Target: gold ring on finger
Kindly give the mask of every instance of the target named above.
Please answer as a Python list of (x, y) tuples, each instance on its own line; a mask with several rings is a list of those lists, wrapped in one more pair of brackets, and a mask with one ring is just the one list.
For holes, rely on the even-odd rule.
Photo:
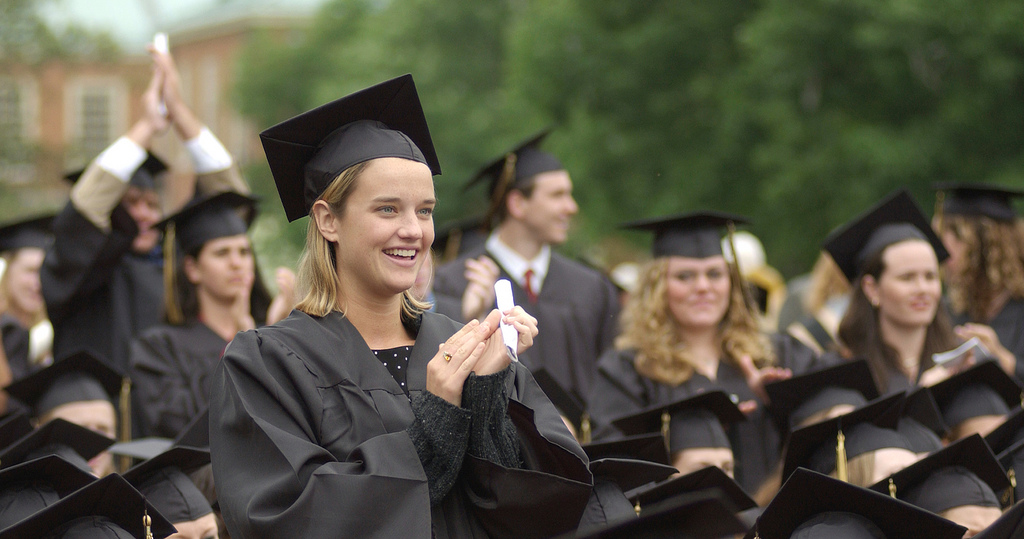
[(453, 356), (452, 354), (446, 351), (441, 354), (446, 362), (450, 362)]

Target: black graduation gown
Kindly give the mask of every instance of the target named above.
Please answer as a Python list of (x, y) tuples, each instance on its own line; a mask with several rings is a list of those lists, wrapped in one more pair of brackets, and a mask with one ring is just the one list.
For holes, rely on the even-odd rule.
[[(336, 312), (320, 319), (295, 311), (280, 324), (241, 333), (229, 344), (214, 379), (210, 411), (212, 464), (220, 506), (232, 537), (430, 537), (549, 536), (576, 528), (591, 489), (587, 458), (526, 368), (513, 363), (508, 413), (517, 428), (526, 469), (508, 469), (466, 454), (458, 480), (440, 504), (430, 507), (426, 475), (407, 430), (414, 418), (410, 400), (346, 318)], [(409, 362), (407, 383), (412, 397), (425, 390), (426, 365), (443, 342), (461, 326), (446, 317), (425, 312)]]
[(173, 438), (208, 406), (212, 375), (227, 342), (200, 321), (191, 324), (180, 326), (162, 324), (149, 329), (132, 344), (130, 358), (130, 371), (137, 435)]
[(131, 243), (139, 230), (130, 216), (120, 205), (111, 213), (111, 229), (108, 233), (97, 227), (68, 202), (54, 220), (54, 242), (48, 250), (40, 275), (48, 314), (54, 327), (54, 358), (58, 359), (83, 349), (91, 350), (120, 372), (127, 372), (129, 348), (132, 339), (148, 328), (160, 322), (163, 303), (162, 263), (159, 257), (143, 257), (131, 252)]
[(34, 366), (29, 363), (30, 341), (30, 332), (13, 316), (5, 312), (0, 318), (0, 336), (2, 336), (3, 347), (12, 375), (12, 380), (18, 380), (42, 368), (42, 366)]
[[(583, 402), (589, 394), (596, 369), (596, 360), (612, 343), (618, 331), (617, 322), (619, 310), (618, 294), (612, 283), (599, 272), (552, 252), (549, 268), (536, 303), (529, 302), (526, 292), (500, 265), (501, 277), (511, 280), (515, 303), (538, 320), (539, 333), (532, 347), (519, 359), (532, 369), (544, 367), (564, 388), (572, 390)], [(497, 260), (482, 247), (438, 268), (435, 277), (434, 290), (438, 297), (438, 312), (456, 319), (461, 318), (461, 298), (467, 284), (464, 274), (465, 258), (476, 258), (485, 254)], [(445, 305), (458, 305), (456, 312), (446, 312)]]
[[(659, 383), (639, 374), (634, 367), (635, 350), (609, 350), (599, 360), (598, 373), (588, 406), (596, 441), (610, 440), (623, 436), (610, 422), (614, 419), (636, 413), (646, 408), (660, 404), (666, 404), (692, 396), (702, 391), (720, 389), (734, 396), (737, 403), (757, 399), (748, 386), (740, 369), (725, 361), (720, 361), (716, 382), (696, 372), (688, 381), (676, 386)], [(758, 408), (747, 416), (747, 420), (730, 426), (728, 431), (734, 455), (736, 480), (746, 491), (755, 492), (776, 465), (780, 457), (780, 436), (762, 402)], [(790, 368), (795, 376), (821, 367), (812, 351), (788, 335), (776, 335), (773, 340), (780, 367)]]

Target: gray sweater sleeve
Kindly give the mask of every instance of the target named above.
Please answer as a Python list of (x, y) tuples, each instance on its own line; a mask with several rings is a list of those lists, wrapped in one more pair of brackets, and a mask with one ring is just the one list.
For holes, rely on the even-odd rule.
[(472, 423), (469, 434), (468, 452), (472, 455), (495, 463), (507, 468), (521, 468), (523, 464), (520, 452), (520, 443), (517, 431), (507, 412), (509, 396), (506, 390), (508, 378), (512, 375), (512, 369), (509, 367), (504, 370), (494, 374), (483, 376), (470, 375), (463, 388), (462, 405), (472, 413)]
[(427, 391), (422, 391), (413, 398), (412, 405), (415, 418), (407, 431), (414, 445), (427, 477), (431, 506), (439, 503), (447, 494), (457, 479), (467, 447), (470, 431), (471, 415), (470, 411), (456, 406)]

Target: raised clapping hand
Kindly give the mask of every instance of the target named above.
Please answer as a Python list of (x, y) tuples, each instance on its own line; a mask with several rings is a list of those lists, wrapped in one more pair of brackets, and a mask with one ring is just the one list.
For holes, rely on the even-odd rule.
[(485, 255), (475, 259), (466, 259), (465, 264), (465, 277), (467, 281), (467, 286), (462, 297), (462, 310), (463, 320), (479, 319), (486, 313), (488, 308), (495, 303), (494, 284), (500, 276), (500, 270), (495, 262)]
[(953, 329), (962, 340), (967, 340), (973, 337), (977, 337), (980, 341), (998, 361), (1003, 370), (1013, 377), (1015, 375), (1016, 367), (1016, 358), (1013, 353), (1003, 346), (994, 330), (988, 325), (973, 323), (966, 323)]
[[(764, 388), (765, 384), (790, 378), (793, 374), (789, 369), (774, 367), (757, 368), (754, 364), (750, 356), (744, 355), (738, 359), (739, 366), (746, 380), (748, 386), (755, 395), (763, 402), (767, 404), (769, 400), (767, 393)], [(753, 406), (748, 403), (741, 403), (741, 409), (747, 414), (757, 407), (755, 402)]]

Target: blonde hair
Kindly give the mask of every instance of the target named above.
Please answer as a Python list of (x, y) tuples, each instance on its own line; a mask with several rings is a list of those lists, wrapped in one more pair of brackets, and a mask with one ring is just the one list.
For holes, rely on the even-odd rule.
[[(337, 273), (336, 246), (322, 235), (311, 213), (307, 229), (306, 244), (298, 265), (297, 282), (298, 295), (304, 298), (295, 307), (299, 310), (311, 316), (322, 317), (336, 310), (344, 312), (344, 293)], [(318, 199), (326, 202), (332, 214), (339, 218), (343, 217), (348, 199), (356, 187), (358, 180), (372, 160), (354, 165), (343, 171), (331, 182)], [(407, 321), (417, 320), (430, 305), (415, 298), (409, 289), (403, 293), (402, 312), (402, 320)]]
[[(876, 451), (869, 451), (847, 460), (847, 473), (848, 477), (847, 482), (865, 488), (869, 487), (875, 482), (874, 477), (876, 461)], [(837, 471), (833, 470), (829, 475), (834, 478), (837, 478)]]
[[(694, 363), (682, 339), (667, 300), (668, 259), (663, 257), (648, 262), (641, 268), (637, 291), (631, 295), (622, 315), (622, 332), (614, 343), (617, 349), (636, 349), (635, 366), (639, 373), (655, 381), (675, 386), (689, 380), (694, 372)], [(758, 321), (748, 305), (743, 284), (734, 266), (730, 263), (730, 296), (728, 309), (719, 325), (722, 351), (726, 359), (735, 362), (735, 358), (748, 354), (758, 367), (774, 364), (775, 358), (770, 341), (760, 330)]]
[(838, 266), (827, 252), (822, 251), (812, 269), (810, 281), (804, 300), (804, 308), (809, 313), (816, 313), (825, 307), (827, 303), (831, 298), (848, 294), (850, 289), (850, 284)]
[(950, 231), (966, 246), (962, 263), (957, 273), (948, 276), (948, 289), (951, 305), (955, 312), (965, 312), (973, 321), (986, 322), (993, 300), (1007, 290), (1012, 298), (1024, 300), (1024, 225), (1019, 218), (1011, 222), (1001, 222), (982, 216), (944, 215), (940, 225), (940, 232)]

